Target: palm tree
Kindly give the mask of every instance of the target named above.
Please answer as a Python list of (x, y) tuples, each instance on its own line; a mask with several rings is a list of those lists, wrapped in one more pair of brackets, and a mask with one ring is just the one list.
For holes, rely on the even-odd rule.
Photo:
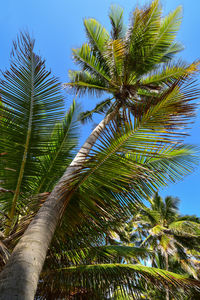
[[(98, 198), (107, 206), (112, 194), (112, 205), (116, 208), (121, 201), (127, 204), (150, 194), (159, 186), (187, 173), (191, 166), (192, 161), (186, 162), (186, 157), (192, 153), (191, 149), (176, 145), (172, 147), (171, 142), (181, 136), (180, 127), (185, 127), (194, 113), (195, 106), (191, 101), (197, 98), (198, 92), (191, 84), (191, 78), (197, 70), (197, 64), (188, 65), (178, 64), (170, 67), (169, 62), (174, 53), (180, 50), (180, 46), (173, 41), (180, 22), (179, 17), (179, 9), (162, 20), (160, 7), (158, 1), (154, 1), (147, 9), (136, 9), (133, 15), (132, 24), (124, 37), (121, 28), (122, 20), (118, 10), (113, 10), (110, 16), (113, 27), (111, 37), (105, 38), (105, 31), (94, 22), (89, 20), (91, 36), (90, 44), (94, 36), (94, 42), (91, 49), (86, 45), (74, 52), (80, 57), (84, 70), (79, 73), (72, 72), (72, 79), (69, 85), (80, 91), (91, 90), (100, 90), (109, 91), (105, 87), (99, 88), (100, 83), (94, 80), (102, 80), (102, 73), (105, 80), (111, 80), (109, 85), (117, 101), (111, 106), (111, 111), (93, 131), (41, 208), (13, 252), (9, 261), (0, 277), (1, 297), (11, 297), (20, 290), (19, 299), (32, 299), (35, 292), (40, 272), (51, 240), (60, 217), (69, 203), (71, 197), (78, 188), (82, 188), (86, 196), (89, 190), (94, 200), (94, 192), (98, 191)], [(16, 111), (12, 110), (13, 103), (16, 98), (21, 100), (29, 87), (29, 100), (36, 98), (38, 91), (40, 100), (43, 93), (35, 89), (34, 83), (40, 83), (37, 79), (37, 71), (41, 64), (41, 60), (34, 54), (33, 47), (14, 46), (17, 51), (16, 59), (12, 65), (12, 71), (1, 85), (2, 102), (7, 101), (6, 109), (7, 113), (6, 120), (12, 120), (14, 126), (12, 115), (19, 116), (18, 105)], [(108, 78), (105, 70), (112, 73), (114, 61), (118, 72)], [(116, 74), (120, 74), (121, 85), (116, 88)], [(18, 89), (13, 89), (13, 80), (17, 81)], [(99, 137), (99, 142), (90, 154), (91, 149)], [(126, 197), (131, 188), (132, 197)], [(99, 50), (102, 44), (107, 49)], [(10, 92), (5, 87), (11, 84)], [(20, 278), (16, 283), (16, 278), (20, 273)], [(27, 76), (30, 82), (24, 81)], [(85, 65), (84, 58), (89, 61)], [(86, 84), (81, 80), (84, 76)], [(28, 157), (25, 150), (24, 158)], [(103, 57), (99, 54), (103, 50)], [(170, 173), (169, 178), (165, 171)], [(105, 188), (99, 188), (99, 184)], [(91, 185), (91, 175), (93, 180)], [(118, 166), (120, 162), (120, 171)]]
[[(141, 247), (147, 247), (155, 252), (155, 257), (151, 260), (152, 266), (162, 268), (166, 270), (177, 270), (178, 273), (182, 273), (186, 272), (196, 279), (198, 276), (195, 261), (195, 255), (190, 252), (195, 250), (197, 254), (200, 249), (200, 220), (194, 216), (182, 216), (179, 214), (178, 207), (179, 199), (168, 196), (164, 200), (156, 193), (154, 197), (150, 201), (150, 207), (144, 207), (134, 216), (132, 225), (136, 224), (135, 235), (139, 231), (139, 235), (142, 240)], [(166, 299), (169, 299), (169, 291), (166, 289)]]
[(181, 6), (164, 18), (162, 18), (162, 8), (157, 0), (148, 7), (141, 9), (137, 8), (133, 13), (129, 27), (126, 31), (123, 21), (123, 8), (112, 6), (110, 12), (109, 17), (112, 25), (111, 34), (97, 21), (93, 19), (84, 20), (84, 25), (88, 40), (88, 43), (84, 43), (81, 48), (72, 50), (73, 58), (76, 64), (81, 67), (81, 71), (69, 71), (70, 82), (65, 85), (81, 95), (87, 93), (98, 96), (105, 94), (110, 94), (109, 98), (101, 102), (91, 111), (87, 111), (81, 115), (81, 120), (85, 120), (92, 117), (94, 113), (109, 113), (115, 110), (115, 117), (119, 115), (119, 111), (128, 110), (136, 119), (140, 119), (144, 113), (158, 101), (160, 94), (168, 88), (170, 83), (173, 83), (190, 74), (196, 69), (197, 64), (188, 65), (180, 62), (172, 62), (173, 55), (183, 49), (181, 45), (175, 41), (175, 38), (181, 22)]

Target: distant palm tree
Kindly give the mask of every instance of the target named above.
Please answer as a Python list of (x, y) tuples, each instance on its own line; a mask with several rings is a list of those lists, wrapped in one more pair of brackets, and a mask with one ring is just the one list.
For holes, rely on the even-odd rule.
[[(68, 85), (79, 92), (89, 91), (93, 92), (111, 92), (114, 101), (108, 99), (95, 108), (94, 112), (105, 110), (105, 104), (109, 109), (106, 116), (94, 130), (88, 138), (49, 196), (13, 252), (9, 261), (1, 275), (0, 283), (1, 289), (0, 297), (6, 298), (21, 291), (19, 297), (33, 298), (39, 276), (48, 248), (56, 227), (71, 197), (80, 186), (84, 192), (84, 201), (87, 201), (87, 194), (97, 200), (97, 191), (102, 210), (108, 206), (116, 208), (120, 203), (125, 203), (124, 208), (129, 207), (129, 203), (150, 195), (160, 186), (170, 181), (181, 177), (189, 171), (182, 165), (192, 152), (191, 149), (176, 145), (172, 146), (171, 142), (177, 139), (181, 134), (180, 127), (185, 127), (194, 114), (195, 106), (192, 102), (198, 95), (197, 90), (191, 84), (191, 79), (197, 70), (197, 63), (189, 65), (181, 63), (170, 64), (171, 59), (181, 46), (174, 41), (180, 22), (180, 7), (163, 19), (161, 7), (157, 0), (144, 9), (136, 9), (131, 19), (131, 24), (124, 35), (121, 9), (112, 9), (110, 15), (112, 26), (112, 32), (109, 36), (103, 27), (94, 20), (84, 21), (90, 45), (85, 44), (79, 49), (73, 51), (75, 60), (82, 66), (83, 70), (71, 73), (71, 81)], [(51, 112), (48, 117), (49, 125), (42, 123), (46, 118), (44, 107), (46, 102), (49, 103), (52, 96), (51, 82), (45, 82), (45, 72), (42, 61), (33, 51), (34, 44), (31, 39), (23, 38), (19, 43), (15, 44), (11, 72), (4, 73), (4, 80), (1, 84), (1, 93), (4, 111), (6, 110), (6, 122), (11, 122), (13, 131), (15, 127), (16, 137), (23, 127), (21, 123), (25, 111), (29, 112), (26, 122), (26, 130), (27, 134), (20, 161), (21, 167), (18, 177), (10, 216), (13, 217), (22, 184), (22, 180), (30, 178), (24, 178), (30, 138), (34, 128), (36, 133), (47, 128), (51, 125), (55, 115), (59, 108), (57, 104), (50, 106)], [(56, 88), (54, 100), (60, 103), (60, 95), (57, 99), (57, 89)], [(22, 144), (16, 140), (16, 153)], [(130, 190), (132, 194), (131, 199), (125, 196)], [(28, 169), (33, 171), (33, 179), (35, 170), (32, 165)], [(90, 152), (98, 138), (98, 142), (91, 153)], [(42, 122), (36, 119), (41, 115)], [(37, 149), (39, 157), (41, 149)], [(114, 200), (110, 202), (111, 194)], [(23, 284), (26, 278), (27, 285)], [(34, 115), (33, 106), (36, 110)], [(36, 134), (34, 140), (38, 138)], [(191, 165), (191, 161), (186, 164)]]
[[(172, 197), (166, 197), (164, 200), (156, 193), (154, 197), (150, 201), (150, 207), (143, 206), (143, 208), (133, 217), (132, 226), (136, 225), (134, 233), (136, 236), (139, 231), (139, 235), (142, 240), (141, 246), (153, 250), (155, 254), (151, 261), (152, 266), (161, 268), (167, 270), (175, 271), (179, 273), (188, 273), (195, 278), (198, 278), (197, 261), (195, 259), (194, 251), (199, 256), (200, 246), (200, 219), (194, 216), (182, 216), (179, 214), (178, 207), (179, 199)], [(168, 292), (165, 299), (169, 299), (169, 294)]]

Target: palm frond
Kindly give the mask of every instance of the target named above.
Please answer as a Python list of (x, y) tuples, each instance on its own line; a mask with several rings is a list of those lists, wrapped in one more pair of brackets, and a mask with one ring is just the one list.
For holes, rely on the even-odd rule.
[[(156, 126), (155, 121), (158, 127), (163, 126), (162, 120), (165, 120), (165, 127), (168, 131), (177, 129), (181, 135), (180, 129), (187, 128), (187, 124), (192, 121), (192, 117), (194, 117), (197, 105), (193, 101), (197, 99), (199, 95), (199, 91), (193, 80), (187, 76), (183, 78), (178, 80), (177, 80), (171, 85), (161, 93), (158, 93), (157, 97), (149, 97), (144, 101), (143, 106), (139, 103), (132, 108), (136, 110), (135, 115), (140, 117), (142, 113), (145, 118), (150, 119), (150, 114), (153, 115), (152, 120), (153, 124), (147, 126)], [(173, 133), (175, 137), (175, 133), (173, 132)]]
[(167, 50), (164, 54), (162, 58), (162, 62), (166, 63), (167, 62), (168, 62), (173, 59), (176, 54), (184, 50), (184, 46), (179, 42), (175, 41)]
[(126, 39), (127, 46), (129, 50), (128, 51), (126, 66), (128, 72), (131, 73), (134, 69), (134, 73), (139, 75), (145, 73), (151, 69), (152, 65), (147, 59), (149, 50), (154, 43), (156, 39), (160, 29), (161, 17), (161, 8), (158, 0), (154, 0), (148, 8), (145, 7), (140, 9), (136, 8), (134, 12), (132, 17), (131, 24), (127, 32)]
[[(92, 190), (95, 191), (96, 197), (105, 201), (112, 196), (114, 201), (121, 201), (125, 204), (124, 208), (126, 211), (128, 203), (148, 197), (154, 193), (158, 187), (165, 185), (169, 182), (175, 181), (192, 171), (196, 159), (195, 155), (192, 154), (194, 150), (192, 148), (172, 146), (167, 147), (161, 144), (163, 141), (161, 137), (160, 144), (154, 144), (155, 136), (147, 130), (145, 125), (144, 133), (141, 126), (134, 128), (127, 124), (119, 130), (113, 123), (113, 127), (109, 126), (109, 130), (104, 133), (96, 146), (93, 150), (93, 154), (91, 153), (79, 180), (78, 186), (81, 186), (82, 191), (82, 195), (89, 194), (92, 196)], [(107, 190), (113, 191), (106, 196)], [(166, 143), (165, 137), (163, 142)], [(148, 139), (146, 136), (148, 131)], [(158, 136), (155, 138), (158, 140)]]
[[(0, 118), (2, 118), (1, 129), (2, 134), (0, 138), (0, 142), (3, 150), (7, 154), (3, 160), (3, 177), (0, 178), (3, 182), (2, 187), (14, 191), (14, 197), (8, 194), (0, 200), (7, 212), (8, 210), (13, 218), (18, 200), (23, 194), (31, 192), (31, 183), (34, 176), (36, 179), (39, 174), (37, 157), (42, 155), (46, 142), (46, 136), (55, 121), (60, 119), (63, 114), (64, 103), (60, 84), (56, 78), (51, 76), (50, 72), (46, 71), (45, 62), (34, 51), (34, 40), (27, 34), (22, 34), (18, 37), (17, 42), (14, 42), (10, 70), (4, 72), (0, 84), (0, 92), (2, 100), (2, 104), (0, 108)], [(13, 145), (16, 147), (13, 152)]]
[(98, 78), (86, 71), (69, 71), (69, 73), (70, 83), (66, 83), (65, 82), (64, 87), (68, 87), (75, 91), (76, 94), (77, 92), (80, 96), (86, 93), (100, 97), (104, 92), (108, 92), (109, 91), (107, 83)]
[(72, 50), (73, 54), (74, 61), (79, 65), (81, 66), (84, 71), (88, 71), (91, 73), (90, 74), (94, 75), (106, 84), (110, 81), (110, 78), (108, 72), (105, 68), (106, 67), (102, 65), (100, 60), (96, 57), (91, 48), (86, 42), (81, 48)]
[(194, 222), (187, 220), (176, 220), (169, 225), (169, 229), (173, 231), (176, 234), (182, 235), (183, 234), (187, 234), (192, 236), (195, 237), (195, 236), (200, 237), (200, 223)]
[(109, 34), (103, 26), (96, 20), (91, 18), (92, 19), (85, 19), (84, 21), (84, 25), (89, 42), (94, 53), (97, 58), (103, 63), (104, 63), (103, 58), (103, 53), (105, 49), (105, 46), (109, 38)]
[[(98, 293), (102, 294), (106, 293), (111, 296), (116, 287), (120, 287), (125, 294), (139, 295), (143, 290), (142, 284), (145, 282), (150, 285), (152, 284), (159, 289), (165, 289), (166, 285), (172, 292), (176, 289), (183, 289), (186, 294), (190, 292), (192, 288), (199, 291), (200, 285), (199, 281), (190, 279), (182, 275), (179, 275), (162, 269), (147, 267), (142, 265), (124, 264), (94, 264), (96, 265), (75, 266), (58, 269), (48, 273), (43, 273), (43, 278), (45, 279), (51, 280), (51, 284), (55, 287), (51, 290), (55, 291), (59, 288), (63, 287), (70, 292), (75, 291), (78, 289), (85, 289), (89, 292)], [(58, 288), (58, 281), (60, 285)]]
[[(136, 73), (139, 76), (152, 70), (152, 68), (156, 69), (156, 65), (162, 62), (166, 62), (170, 60), (174, 54), (181, 50), (180, 44), (175, 43), (174, 40), (179, 29), (181, 21), (181, 7), (177, 7), (174, 11), (164, 18), (162, 20), (161, 15), (162, 11), (158, 1), (156, 0), (147, 8), (135, 10), (131, 27), (129, 29), (129, 33), (127, 37), (128, 44), (130, 48), (130, 54), (128, 63), (130, 63), (129, 69)], [(142, 69), (141, 66), (141, 60), (142, 62)]]
[(131, 260), (134, 261), (139, 261), (139, 259), (146, 258), (152, 255), (152, 251), (145, 248), (119, 245), (105, 245), (107, 246), (102, 246), (90, 248), (90, 249), (87, 254), (86, 258), (88, 258), (90, 262), (95, 261), (103, 261), (112, 262), (114, 263), (123, 259), (130, 262)]
[(104, 113), (110, 108), (111, 104), (112, 98), (109, 98), (105, 100), (96, 105), (96, 107), (90, 111), (87, 111), (80, 114), (79, 118), (82, 123), (83, 123), (88, 120), (92, 120), (93, 114), (96, 113)]
[(121, 85), (124, 71), (124, 61), (126, 54), (125, 44), (124, 44), (123, 40), (118, 39), (116, 40), (112, 40), (107, 43), (107, 46), (105, 51), (104, 52), (104, 58), (106, 59), (108, 66), (109, 64), (109, 69), (110, 77), (112, 78), (112, 82), (115, 82), (117, 86), (118, 85)]
[[(158, 35), (148, 54), (150, 58), (152, 56), (151, 60), (155, 60), (155, 62), (159, 62), (163, 55), (164, 52), (165, 56), (168, 49), (170, 48), (173, 43), (181, 24), (182, 14), (182, 7), (178, 6), (174, 11), (170, 13), (162, 20)], [(168, 52), (169, 56), (170, 52)]]
[(53, 129), (49, 139), (43, 156), (39, 157), (39, 161), (41, 169), (40, 172), (40, 176), (35, 183), (33, 179), (33, 187), (35, 184), (35, 189), (34, 193), (38, 194), (44, 192), (51, 191), (54, 185), (57, 181), (62, 175), (67, 166), (68, 166), (75, 155), (75, 151), (77, 147), (78, 137), (78, 121), (77, 123), (78, 111), (79, 109), (74, 101), (64, 118), (63, 121), (56, 124)]
[(156, 87), (157, 86), (161, 86), (165, 84), (169, 85), (169, 84), (174, 82), (176, 80), (186, 76), (191, 76), (194, 72), (198, 70), (198, 68), (199, 62), (196, 62), (190, 65), (184, 64), (180, 62), (179, 63), (171, 65), (170, 64), (166, 65), (166, 64), (160, 69), (157, 70), (151, 74), (147, 77), (141, 80), (141, 84), (153, 89), (155, 83), (155, 89)]
[(121, 39), (123, 38), (125, 34), (125, 30), (123, 20), (123, 10), (122, 8), (118, 6), (112, 5), (110, 9), (109, 16), (112, 27), (111, 34), (112, 39), (114, 40)]

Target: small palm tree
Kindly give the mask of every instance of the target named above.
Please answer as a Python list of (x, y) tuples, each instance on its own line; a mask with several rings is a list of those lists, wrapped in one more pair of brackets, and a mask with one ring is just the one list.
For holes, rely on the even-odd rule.
[[(177, 270), (178, 273), (183, 273), (185, 272), (198, 279), (195, 257), (192, 251), (196, 250), (197, 256), (200, 249), (200, 219), (194, 216), (182, 216), (179, 214), (178, 207), (179, 199), (168, 196), (164, 200), (156, 193), (154, 197), (150, 201), (150, 207), (144, 207), (134, 216), (132, 226), (135, 224), (137, 228), (132, 232), (137, 235), (139, 231), (139, 236), (142, 240), (140, 245), (154, 251), (155, 255), (151, 260), (152, 266), (162, 268), (166, 270)], [(167, 289), (166, 299), (169, 299), (169, 293)]]
[[(163, 200), (157, 193), (150, 201), (150, 208), (144, 207), (139, 214), (139, 218), (141, 217), (140, 227), (141, 226), (146, 237), (142, 243), (142, 245), (151, 245), (151, 247), (159, 249), (166, 259), (165, 264), (165, 269), (171, 269), (168, 260), (168, 256), (172, 256), (180, 261), (183, 268), (187, 268), (187, 272), (191, 271), (193, 276), (197, 276), (194, 269), (191, 264), (191, 270), (186, 262), (188, 257), (188, 264), (189, 262), (188, 251), (193, 249), (199, 250), (200, 226), (200, 221), (197, 217), (193, 216), (181, 216), (178, 211), (178, 207), (179, 199), (171, 197), (167, 197)], [(184, 255), (186, 259), (185, 262)]]

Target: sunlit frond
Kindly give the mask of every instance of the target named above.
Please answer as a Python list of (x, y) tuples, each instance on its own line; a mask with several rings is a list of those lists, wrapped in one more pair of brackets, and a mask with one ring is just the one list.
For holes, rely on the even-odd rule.
[(100, 60), (96, 57), (91, 48), (86, 42), (81, 48), (77, 49), (73, 49), (73, 57), (75, 62), (85, 71), (87, 71), (98, 78), (102, 81), (106, 83), (110, 81), (110, 78), (107, 70), (106, 70), (104, 65), (102, 65)]

